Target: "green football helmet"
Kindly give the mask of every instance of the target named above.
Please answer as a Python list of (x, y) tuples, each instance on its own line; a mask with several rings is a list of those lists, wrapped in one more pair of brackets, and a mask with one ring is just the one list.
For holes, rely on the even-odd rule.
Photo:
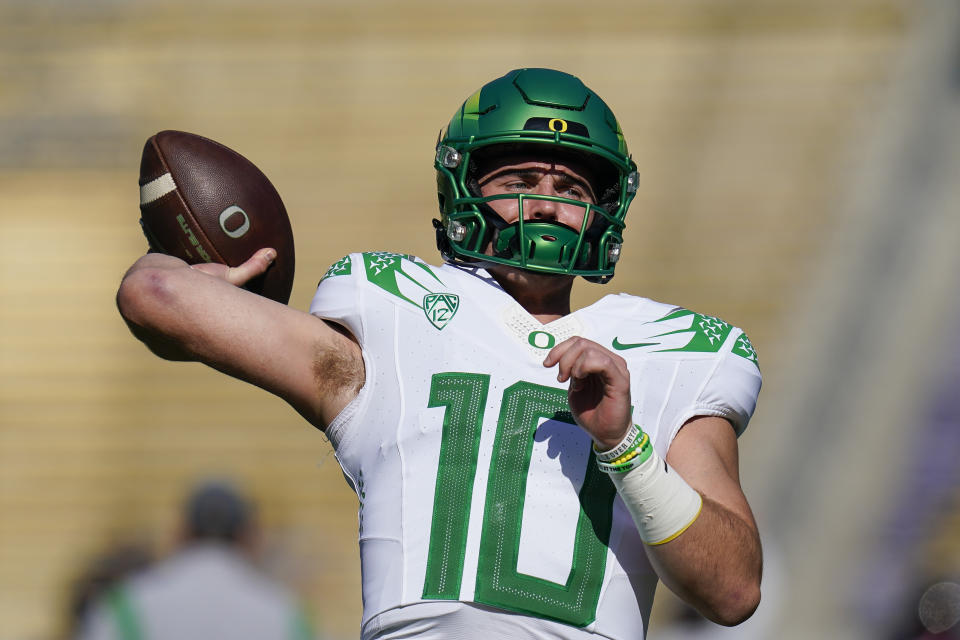
[[(500, 263), (542, 273), (579, 275), (593, 282), (605, 283), (612, 278), (620, 254), (625, 215), (637, 189), (636, 164), (631, 160), (618, 122), (603, 100), (574, 76), (551, 69), (516, 69), (484, 86), (465, 101), (438, 140), (435, 159), (441, 220), (434, 220), (438, 246), (445, 260), (475, 264)], [(597, 205), (555, 196), (524, 194), (480, 196), (476, 159), (514, 151), (520, 148), (550, 158), (574, 158), (587, 163), (596, 177)], [(523, 220), (524, 199), (549, 200), (585, 208), (580, 230), (559, 223)], [(517, 198), (521, 214), (518, 221), (508, 225), (488, 204), (491, 200)]]

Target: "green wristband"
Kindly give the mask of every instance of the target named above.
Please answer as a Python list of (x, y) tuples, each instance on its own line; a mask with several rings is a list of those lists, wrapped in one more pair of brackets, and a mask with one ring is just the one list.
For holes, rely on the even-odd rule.
[(641, 431), (641, 437), (636, 441), (632, 445), (624, 454), (619, 457), (609, 461), (602, 460), (597, 455), (597, 464), (599, 469), (604, 472), (610, 474), (616, 474), (625, 473), (637, 467), (647, 461), (653, 455), (653, 448), (648, 435)]

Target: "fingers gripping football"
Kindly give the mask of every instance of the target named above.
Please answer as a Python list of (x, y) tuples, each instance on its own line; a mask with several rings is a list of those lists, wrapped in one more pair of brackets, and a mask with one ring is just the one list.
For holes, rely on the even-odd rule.
[(592, 436), (602, 450), (610, 449), (620, 442), (632, 424), (630, 390), (630, 375), (624, 359), (593, 341), (578, 336), (564, 341), (550, 351), (543, 363), (546, 367), (558, 366), (558, 382), (569, 381), (568, 400), (573, 416), (577, 423)]
[(235, 267), (231, 267), (223, 264), (213, 263), (203, 263), (191, 265), (191, 268), (222, 279), (236, 286), (243, 286), (252, 279), (264, 273), (277, 256), (276, 250), (269, 248), (265, 248), (257, 251), (246, 261)]

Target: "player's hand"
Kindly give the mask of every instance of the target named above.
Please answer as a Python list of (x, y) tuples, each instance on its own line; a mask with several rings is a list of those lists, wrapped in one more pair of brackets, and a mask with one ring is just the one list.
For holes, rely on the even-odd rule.
[(252, 279), (264, 273), (276, 257), (276, 251), (271, 248), (263, 248), (254, 253), (248, 260), (236, 267), (230, 267), (226, 265), (217, 263), (204, 263), (191, 265), (191, 268), (224, 280), (236, 286), (242, 286)]
[(570, 381), (567, 400), (577, 424), (591, 435), (600, 450), (609, 450), (619, 444), (632, 424), (630, 389), (630, 374), (624, 359), (600, 345), (584, 338), (576, 337), (566, 340), (554, 347), (543, 362), (544, 367), (558, 366), (558, 382)]

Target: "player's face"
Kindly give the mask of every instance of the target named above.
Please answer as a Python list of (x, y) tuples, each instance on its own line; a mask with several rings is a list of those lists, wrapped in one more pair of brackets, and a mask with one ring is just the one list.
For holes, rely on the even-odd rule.
[[(522, 194), (556, 196), (595, 205), (596, 197), (592, 188), (593, 174), (586, 165), (573, 159), (552, 160), (531, 154), (519, 154), (500, 157), (486, 162), (480, 166), (479, 184), (481, 196), (505, 194)], [(557, 222), (577, 230), (581, 228), (586, 208), (578, 205), (538, 199), (523, 199), (523, 217), (525, 221)], [(520, 218), (520, 203), (515, 198), (488, 201), (489, 206), (508, 223), (515, 223)]]

